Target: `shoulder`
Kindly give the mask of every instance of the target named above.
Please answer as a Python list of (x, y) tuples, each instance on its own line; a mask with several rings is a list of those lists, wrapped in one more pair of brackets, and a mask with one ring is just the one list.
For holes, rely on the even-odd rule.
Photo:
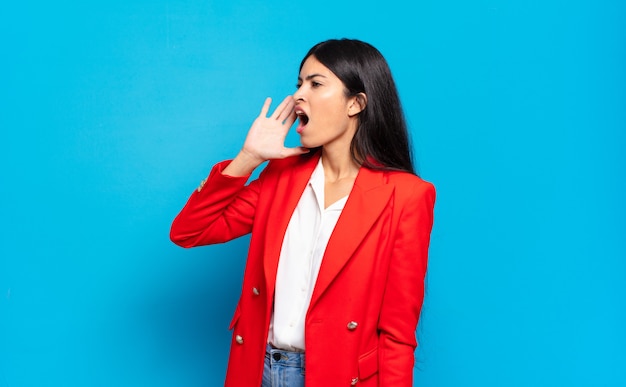
[(434, 185), (418, 176), (411, 173), (399, 171), (380, 171), (383, 173), (388, 184), (392, 184), (398, 189), (404, 190), (405, 189), (430, 190), (435, 190)]
[(303, 155), (293, 156), (282, 159), (274, 159), (269, 161), (267, 167), (270, 167), (280, 169), (288, 167), (290, 168), (308, 164), (313, 161), (317, 161), (320, 155), (314, 154), (305, 154)]
[(319, 155), (315, 153), (313, 154), (307, 154), (280, 159), (270, 160), (265, 167), (262, 174), (271, 175), (279, 175), (286, 172), (296, 172), (301, 170), (305, 170), (312, 165), (316, 165)]
[(382, 171), (385, 177), (386, 182), (394, 187), (396, 197), (402, 200), (419, 200), (420, 198), (427, 201), (434, 202), (436, 193), (434, 185), (418, 176), (407, 172), (395, 171)]

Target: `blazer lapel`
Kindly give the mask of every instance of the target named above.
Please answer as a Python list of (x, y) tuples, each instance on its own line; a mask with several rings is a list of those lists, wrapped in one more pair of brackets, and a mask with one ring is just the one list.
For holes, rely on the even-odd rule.
[(269, 215), (273, 218), (268, 219), (264, 252), (264, 267), (265, 277), (268, 294), (273, 294), (281, 248), (288, 224), (304, 190), (319, 159), (319, 154), (297, 161), (289, 170), (282, 174), (276, 185), (272, 207)]
[(383, 172), (371, 170), (362, 167), (356, 179), (352, 190), (329, 241), (324, 255), (311, 300), (310, 307), (316, 302), (350, 258), (388, 203), (393, 191), (393, 186), (385, 184)]

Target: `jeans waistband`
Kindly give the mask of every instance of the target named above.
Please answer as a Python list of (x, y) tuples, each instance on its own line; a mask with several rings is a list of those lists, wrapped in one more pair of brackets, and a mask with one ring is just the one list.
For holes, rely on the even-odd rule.
[(297, 352), (291, 351), (275, 348), (269, 344), (267, 344), (266, 351), (266, 358), (270, 360), (271, 364), (280, 364), (284, 366), (298, 367), (305, 369), (305, 353), (301, 352)]

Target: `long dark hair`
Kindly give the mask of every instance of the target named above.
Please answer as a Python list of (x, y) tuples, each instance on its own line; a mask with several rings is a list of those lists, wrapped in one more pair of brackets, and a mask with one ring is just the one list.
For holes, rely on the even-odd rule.
[(308, 57), (313, 56), (339, 78), (346, 87), (346, 93), (350, 97), (362, 92), (368, 97), (365, 109), (359, 113), (359, 126), (351, 144), (351, 154), (355, 162), (368, 168), (405, 171), (415, 174), (408, 132), (397, 89), (387, 62), (379, 51), (370, 44), (358, 40), (344, 39), (333, 39), (319, 43), (311, 48), (300, 63), (300, 71)]

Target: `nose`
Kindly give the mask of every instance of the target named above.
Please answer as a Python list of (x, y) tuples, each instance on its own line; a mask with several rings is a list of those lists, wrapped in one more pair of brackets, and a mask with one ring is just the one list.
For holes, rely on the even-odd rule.
[(297, 103), (303, 101), (304, 101), (304, 93), (303, 86), (300, 86), (293, 95), (294, 101)]

